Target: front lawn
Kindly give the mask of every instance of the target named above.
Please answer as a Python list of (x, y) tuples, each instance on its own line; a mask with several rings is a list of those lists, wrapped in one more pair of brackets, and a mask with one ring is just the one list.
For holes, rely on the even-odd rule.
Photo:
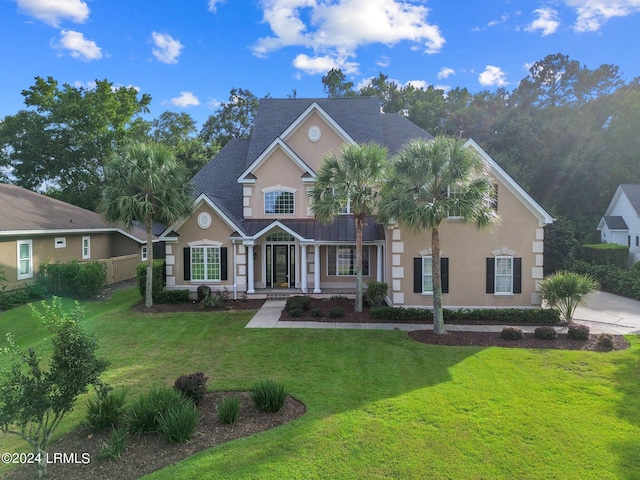
[[(204, 451), (183, 462), (146, 477), (152, 479), (322, 478), (473, 479), (640, 479), (640, 341), (633, 336), (631, 349), (607, 353), (575, 351), (429, 346), (414, 341), (401, 331), (278, 329), (243, 329), (253, 312), (217, 312), (150, 315), (129, 310), (140, 298), (134, 289), (114, 292), (112, 300), (88, 303), (87, 327), (98, 335), (102, 354), (112, 362), (104, 378), (113, 385), (127, 385), (135, 393), (161, 383), (172, 385), (177, 376), (201, 370), (209, 375), (209, 389), (244, 390), (257, 379), (272, 378), (285, 382), (288, 392), (306, 404), (306, 415), (279, 428)], [(34, 345), (44, 334), (25, 306), (0, 314), (0, 331), (13, 331), (19, 344)], [(62, 428), (68, 430), (83, 420), (84, 398)], [(26, 448), (12, 437), (0, 437), (4, 452)]]

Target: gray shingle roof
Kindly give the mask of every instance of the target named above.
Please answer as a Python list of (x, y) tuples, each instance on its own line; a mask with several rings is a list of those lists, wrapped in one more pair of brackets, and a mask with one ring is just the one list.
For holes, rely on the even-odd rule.
[(607, 227), (611, 230), (628, 230), (628, 227), (623, 217), (621, 216), (603, 216), (605, 223), (606, 221)]
[(636, 212), (636, 213), (640, 215), (640, 184), (621, 184), (620, 187), (623, 191), (629, 200)]

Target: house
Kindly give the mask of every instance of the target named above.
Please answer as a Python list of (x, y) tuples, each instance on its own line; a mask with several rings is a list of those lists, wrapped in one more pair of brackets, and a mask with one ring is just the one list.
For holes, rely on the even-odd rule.
[[(196, 289), (202, 283), (214, 289), (226, 289), (233, 294), (264, 295), (274, 289), (313, 294), (331, 294), (355, 291), (355, 225), (347, 204), (344, 213), (327, 226), (314, 219), (308, 197), (324, 155), (331, 151), (338, 153), (343, 144), (373, 142), (386, 146), (391, 156), (412, 138), (433, 138), (401, 115), (381, 113), (379, 99), (358, 97), (311, 99), (260, 99), (251, 138), (231, 140), (192, 180), (195, 193), (195, 213), (169, 226), (160, 238), (166, 242), (167, 287)], [(502, 307), (540, 305), (539, 284), (542, 278), (544, 226), (553, 219), (473, 141), (469, 140), (466, 146), (477, 150), (487, 165), (498, 192), (497, 210), (503, 221), (492, 229), (480, 231), (453, 218), (441, 230), (444, 305)], [(363, 281), (385, 281), (389, 286), (389, 300), (393, 305), (432, 306), (430, 232), (411, 233), (395, 225), (379, 225), (370, 217), (364, 230)]]
[(136, 265), (146, 256), (146, 231), (136, 226), (129, 232), (109, 224), (96, 213), (14, 185), (0, 183), (0, 265), (7, 279), (6, 285), (8, 289), (15, 288), (35, 279), (38, 267), (43, 262), (60, 263), (72, 260), (87, 261), (100, 260), (107, 264), (107, 284), (134, 277)]
[(597, 228), (601, 233), (601, 243), (610, 243), (628, 246), (630, 250), (630, 256), (629, 261), (633, 264), (640, 260), (640, 184), (620, 184), (617, 189), (604, 215), (601, 219)]

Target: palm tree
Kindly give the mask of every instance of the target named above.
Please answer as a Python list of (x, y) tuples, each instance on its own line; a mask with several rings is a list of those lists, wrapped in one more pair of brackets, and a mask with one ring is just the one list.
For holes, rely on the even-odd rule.
[(354, 216), (356, 232), (356, 273), (357, 283), (355, 309), (356, 313), (362, 311), (363, 284), (362, 279), (362, 250), (363, 232), (367, 216), (373, 214), (376, 208), (380, 186), (385, 177), (387, 162), (387, 149), (374, 143), (368, 143), (363, 145), (344, 144), (339, 157), (332, 152), (325, 156), (320, 168), (314, 185), (309, 194), (312, 211), (318, 220), (324, 223), (329, 223), (349, 205), (350, 211)]
[(399, 224), (415, 232), (431, 230), (434, 332), (442, 335), (445, 331), (442, 310), (442, 292), (440, 262), (440, 225), (451, 216), (455, 216), (457, 221), (472, 223), (479, 227), (484, 227), (496, 221), (497, 217), (492, 201), (493, 189), (492, 184), (486, 172), (484, 163), (474, 150), (465, 147), (463, 141), (450, 137), (437, 137), (431, 141), (419, 139), (409, 142), (391, 163), (391, 176), (381, 192), (382, 198), (379, 207), (379, 215), (382, 221)]
[(540, 283), (541, 295), (544, 301), (548, 304), (550, 308), (558, 310), (567, 323), (571, 323), (573, 319), (573, 315), (577, 306), (585, 303), (585, 297), (594, 291), (598, 288), (598, 283), (593, 277), (569, 271), (559, 271), (554, 274), (547, 277)]
[(145, 306), (150, 308), (153, 304), (152, 281), (153, 259), (152, 228), (154, 221), (169, 224), (184, 216), (188, 216), (192, 212), (193, 200), (185, 170), (174, 158), (167, 146), (154, 143), (133, 143), (126, 146), (121, 152), (113, 154), (105, 164), (105, 184), (99, 204), (98, 210), (107, 220), (122, 223), (127, 228), (131, 228), (133, 221), (139, 221), (145, 225), (147, 241), (147, 256)]

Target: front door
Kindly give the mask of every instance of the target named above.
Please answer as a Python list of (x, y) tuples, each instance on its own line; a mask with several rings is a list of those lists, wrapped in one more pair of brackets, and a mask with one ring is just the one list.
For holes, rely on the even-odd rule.
[(284, 288), (295, 287), (295, 244), (267, 244), (267, 250), (266, 266), (267, 268), (267, 287), (278, 288)]

